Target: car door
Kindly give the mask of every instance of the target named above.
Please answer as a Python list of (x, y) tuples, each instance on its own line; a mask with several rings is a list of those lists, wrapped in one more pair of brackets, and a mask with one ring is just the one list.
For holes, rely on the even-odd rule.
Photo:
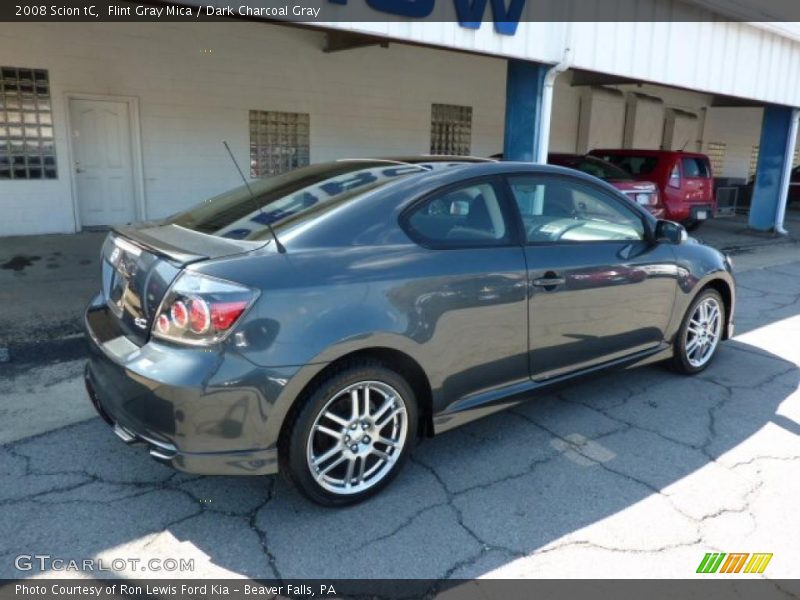
[(416, 355), (427, 372), (433, 392), (436, 412), (444, 411), (452, 403), (480, 404), (495, 391), (510, 384), (528, 381), (527, 298), (527, 272), (522, 247), (518, 238), (517, 220), (501, 179), (489, 177), (463, 182), (436, 191), (414, 204), (401, 219), (404, 229), (422, 248), (414, 257), (416, 276), (392, 292), (390, 302), (405, 307), (408, 319), (406, 335), (417, 343)]
[(658, 347), (664, 343), (664, 333), (670, 318), (676, 291), (677, 273), (674, 250), (671, 246), (651, 243), (642, 215), (614, 192), (582, 179), (555, 175), (522, 174), (507, 176), (508, 190), (519, 210), (525, 232), (525, 251), (529, 282), (529, 370), (533, 380), (543, 380)]

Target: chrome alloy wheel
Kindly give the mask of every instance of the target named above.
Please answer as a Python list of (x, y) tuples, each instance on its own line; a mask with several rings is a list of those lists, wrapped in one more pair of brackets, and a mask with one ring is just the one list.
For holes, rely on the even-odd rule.
[(400, 456), (406, 441), (408, 426), (405, 400), (393, 387), (378, 381), (363, 381), (348, 386), (333, 395), (316, 417), (308, 438), (306, 450), (307, 463), (312, 475), (320, 486), (331, 493), (346, 495), (360, 493), (374, 486), (386, 477)]
[(715, 297), (707, 297), (696, 306), (686, 329), (684, 344), (687, 360), (691, 366), (696, 368), (704, 366), (711, 358), (720, 339), (722, 327), (720, 305)]

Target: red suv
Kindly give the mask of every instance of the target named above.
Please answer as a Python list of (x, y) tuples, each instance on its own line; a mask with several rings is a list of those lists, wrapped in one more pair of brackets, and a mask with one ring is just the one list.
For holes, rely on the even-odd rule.
[(623, 149), (595, 149), (590, 154), (610, 162), (631, 174), (635, 179), (655, 182), (658, 186), (666, 214), (664, 218), (682, 223), (689, 229), (695, 228), (706, 219), (713, 218), (717, 209), (714, 188), (713, 175), (708, 157), (704, 154), (674, 151)]
[(575, 169), (589, 174), (604, 180), (622, 192), (632, 201), (641, 205), (657, 218), (664, 218), (665, 212), (656, 184), (650, 181), (637, 180), (631, 174), (609, 162), (596, 157), (577, 154), (561, 153), (549, 153), (547, 163)]

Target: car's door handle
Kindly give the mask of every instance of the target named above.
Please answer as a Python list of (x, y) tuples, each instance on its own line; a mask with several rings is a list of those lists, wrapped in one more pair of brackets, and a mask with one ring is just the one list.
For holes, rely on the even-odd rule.
[(559, 277), (554, 273), (546, 273), (544, 277), (540, 278), (534, 279), (532, 283), (533, 285), (538, 287), (542, 287), (549, 291), (556, 288), (556, 287), (565, 283), (565, 278)]

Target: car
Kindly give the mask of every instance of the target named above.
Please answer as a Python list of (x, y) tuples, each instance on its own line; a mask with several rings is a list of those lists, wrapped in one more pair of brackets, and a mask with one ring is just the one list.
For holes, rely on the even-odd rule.
[(538, 164), (425, 158), (343, 160), (313, 165), (241, 186), (163, 220), (112, 229), (102, 248), (102, 287), (84, 313), (90, 352), (85, 378), (89, 397), (100, 415), (124, 442), (144, 444), (153, 458), (190, 474), (261, 475), (280, 473), (311, 500), (331, 507), (360, 502), (381, 490), (397, 475), (416, 439), (439, 434), (582, 377), (608, 369), (667, 360), (681, 374), (703, 371), (734, 330), (735, 286), (730, 259), (688, 237), (681, 224), (656, 219), (609, 184), (576, 170)]
[(689, 230), (695, 229), (706, 220), (714, 217), (717, 209), (712, 168), (709, 159), (705, 154), (680, 151), (621, 149), (594, 149), (589, 154), (612, 163), (630, 173), (635, 179), (652, 181), (657, 184), (665, 210), (665, 218), (682, 223)]
[(608, 182), (626, 195), (630, 200), (643, 206), (657, 218), (663, 218), (666, 210), (660, 200), (658, 189), (655, 183), (646, 180), (638, 181), (629, 173), (623, 169), (609, 162), (594, 156), (569, 153), (549, 153), (547, 163), (580, 170)]

